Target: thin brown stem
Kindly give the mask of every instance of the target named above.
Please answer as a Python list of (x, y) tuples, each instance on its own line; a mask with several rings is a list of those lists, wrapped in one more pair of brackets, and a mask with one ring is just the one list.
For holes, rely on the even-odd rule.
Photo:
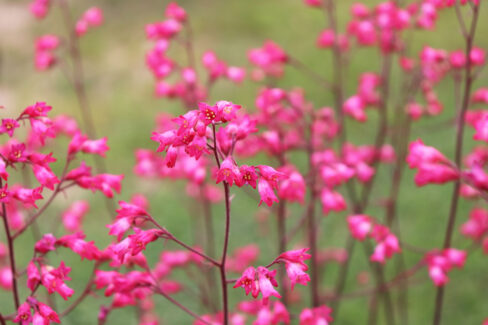
[(183, 247), (195, 254), (196, 254), (205, 259), (215, 266), (220, 267), (220, 263), (211, 257), (195, 249), (179, 240), (175, 237), (172, 235), (170, 235), (169, 239), (173, 241)]
[[(277, 219), (278, 251), (278, 255), (286, 251), (286, 201), (280, 200), (278, 204)], [(282, 301), (285, 306), (288, 306), (288, 288), (285, 284), (286, 275), (282, 267), (279, 270), (279, 275), (280, 283), (282, 283), (281, 289)]]
[(296, 58), (289, 55), (288, 56), (288, 64), (292, 66), (302, 73), (306, 76), (310, 78), (311, 80), (316, 82), (323, 87), (328, 89), (332, 89), (333, 88), (330, 82), (322, 77), (322, 76), (307, 66), (302, 62)]
[[(17, 310), (20, 304), (19, 301), (19, 295), (17, 281), (17, 277), (15, 257), (14, 246), (14, 239), (12, 236), (8, 222), (8, 219), (6, 205), (3, 201), (2, 203), (2, 217), (4, 222), (4, 226), (6, 235), (8, 249), (9, 255), (10, 268), (12, 275), (12, 290), (14, 301), (15, 309)], [(4, 180), (0, 179), (0, 187), (3, 187), (3, 181)]]
[[(223, 181), (224, 192), (225, 200), (225, 221), (224, 240), (224, 244), (222, 250), (221, 260), (219, 264), (221, 282), (222, 290), (222, 305), (223, 309), (224, 325), (229, 325), (229, 319), (228, 294), (226, 276), (226, 265), (228, 246), (230, 234), (230, 200), (229, 185), (227, 181)], [(216, 138), (216, 129), (214, 124), (212, 124), (213, 140), (213, 150), (216, 162), (220, 169), (220, 162), (218, 152), (218, 148)]]
[(94, 283), (94, 279), (96, 274), (95, 271), (96, 271), (98, 267), (98, 263), (95, 263), (92, 274), (91, 275), (81, 295), (69, 306), (62, 312), (59, 315), (60, 319), (66, 316), (72, 311), (79, 305), (80, 305), (89, 294), (91, 291), (92, 287)]
[[(463, 141), (466, 112), (469, 106), (469, 102), (471, 94), (473, 80), (472, 75), (472, 63), (469, 58), (473, 45), (474, 37), (476, 30), (477, 23), (479, 15), (479, 8), (481, 4), (473, 7), (473, 17), (469, 33), (466, 37), (466, 43), (465, 54), (468, 59), (464, 71), (464, 90), (462, 104), (457, 121), (456, 144), (454, 162), (456, 166), (461, 166), (461, 162), (463, 149)], [(447, 226), (445, 234), (443, 248), (445, 249), (451, 247), (451, 243), (456, 219), (458, 202), (459, 200), (459, 191), (461, 183), (461, 179), (459, 179), (455, 182), (452, 195), (451, 204)], [(439, 325), (441, 321), (443, 301), (445, 288), (442, 286), (437, 289), (433, 323), (435, 325)]]
[(225, 194), (225, 207), (226, 211), (225, 232), (224, 243), (220, 265), (220, 270), (222, 290), (222, 298), (224, 318), (224, 325), (229, 325), (229, 318), (228, 297), (226, 281), (226, 269), (225, 271), (229, 238), (230, 234), (230, 200), (229, 187), (228, 183), (225, 181), (223, 182)]
[(177, 301), (169, 295), (167, 294), (158, 287), (154, 287), (154, 291), (158, 294), (162, 296), (172, 303), (172, 304), (176, 306), (194, 318), (198, 320), (198, 321), (208, 325), (212, 325), (210, 323), (203, 319), (197, 314), (188, 308)]

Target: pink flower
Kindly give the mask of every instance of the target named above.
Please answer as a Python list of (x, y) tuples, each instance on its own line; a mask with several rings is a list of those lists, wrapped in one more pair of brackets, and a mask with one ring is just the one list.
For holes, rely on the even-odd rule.
[(246, 295), (247, 295), (252, 292), (252, 296), (256, 299), (259, 294), (259, 289), (258, 283), (256, 280), (256, 271), (254, 267), (248, 267), (243, 273), (241, 277), (237, 280), (234, 286), (234, 288), (240, 287), (244, 288)]
[(37, 208), (36, 201), (41, 199), (44, 197), (41, 195), (42, 189), (42, 187), (31, 189), (19, 187), (14, 188), (16, 189), (13, 188), (11, 192), (12, 192), (14, 198), (22, 203), (27, 206), (33, 206)]
[(184, 9), (185, 8), (180, 7), (176, 2), (173, 2), (169, 3), (166, 9), (165, 13), (165, 17), (175, 19), (181, 22), (185, 22), (187, 15)]
[(218, 101), (216, 104), (218, 111), (218, 115), (219, 115), (222, 122), (227, 122), (232, 120), (236, 118), (236, 113), (241, 107), (241, 106), (233, 104), (233, 103), (226, 101)]
[(246, 71), (245, 69), (240, 67), (231, 66), (227, 68), (226, 75), (228, 79), (236, 83), (240, 83), (244, 80), (246, 75)]
[(207, 104), (203, 103), (199, 103), (198, 105), (199, 107), (201, 119), (203, 120), (206, 125), (213, 124), (211, 123), (216, 122), (220, 120), (220, 116), (218, 114), (218, 108), (215, 106), (211, 106)]
[(473, 137), (474, 140), (478, 140), (488, 142), (488, 115), (486, 115), (476, 122), (475, 123), (475, 128), (476, 132)]
[(45, 166), (34, 164), (32, 166), (34, 174), (41, 185), (42, 185), (50, 189), (50, 190), (54, 190), (54, 186), (60, 182), (56, 175), (54, 174), (50, 168)]
[(146, 231), (138, 228), (134, 228), (135, 234), (127, 236), (130, 239), (129, 248), (133, 256), (138, 254), (143, 250), (145, 250), (147, 244), (156, 240), (163, 234), (163, 231), (158, 229), (150, 229)]
[(474, 93), (472, 96), (471, 100), (476, 103), (484, 103), (488, 104), (488, 88), (481, 88), (474, 92)]
[(280, 180), (286, 179), (286, 174), (282, 172), (278, 171), (273, 168), (269, 166), (263, 165), (259, 165), (257, 166), (260, 172), (262, 178), (266, 179), (274, 190), (278, 188), (278, 183), (276, 183)]
[(274, 193), (273, 189), (270, 184), (266, 179), (262, 178), (260, 178), (258, 184), (258, 191), (260, 195), (261, 199), (259, 203), (259, 207), (264, 201), (268, 206), (272, 206), (273, 202), (278, 202), (278, 199)]
[(304, 0), (304, 3), (309, 6), (312, 7), (321, 7), (322, 5), (322, 0)]
[(107, 143), (107, 137), (106, 137), (96, 140), (85, 140), (81, 146), (81, 151), (85, 153), (93, 154), (97, 154), (103, 157), (105, 157), (105, 153), (109, 150), (109, 148), (106, 143)]
[(242, 184), (248, 184), (255, 189), (256, 187), (257, 177), (254, 166), (242, 165), (239, 169), (242, 176)]
[(327, 188), (324, 188), (321, 193), (321, 199), (322, 207), (324, 215), (329, 215), (327, 214), (331, 211), (335, 211), (337, 212), (345, 210), (347, 207), (347, 205), (343, 197), (340, 193), (333, 191)]
[(83, 15), (83, 20), (87, 22), (87, 24), (91, 27), (95, 27), (100, 26), (103, 22), (104, 19), (102, 10), (100, 8), (96, 7), (92, 7), (85, 11)]
[(288, 61), (288, 57), (284, 50), (280, 48), (277, 44), (271, 41), (266, 41), (262, 48), (253, 49), (248, 52), (248, 58), (251, 63), (258, 67), (266, 74), (276, 77), (282, 77), (284, 70), (284, 64)]
[(40, 274), (37, 267), (33, 261), (30, 261), (27, 267), (27, 287), (32, 291), (34, 291), (37, 286), (40, 282), (41, 279)]
[(488, 233), (488, 211), (480, 208), (474, 208), (470, 213), (469, 220), (461, 226), (461, 233), (465, 236), (470, 238), (474, 240), (478, 240), (482, 238), (484, 234)]
[(76, 232), (81, 230), (81, 225), (83, 217), (85, 216), (89, 209), (89, 204), (85, 201), (76, 201), (62, 214), (62, 219), (64, 227), (70, 232)]
[(51, 0), (34, 0), (30, 3), (29, 8), (31, 13), (38, 19), (42, 19), (48, 14)]
[(266, 267), (259, 266), (257, 269), (258, 280), (259, 286), (259, 291), (261, 292), (263, 299), (263, 304), (267, 304), (270, 296), (274, 296), (281, 299), (281, 295), (273, 288), (278, 286), (278, 285), (275, 279), (276, 274), (278, 270), (269, 271)]
[(32, 321), (32, 317), (30, 305), (26, 302), (25, 302), (19, 306), (16, 316), (13, 321), (16, 323), (20, 323), (22, 325), (29, 325)]
[(93, 7), (88, 9), (76, 23), (75, 30), (76, 34), (80, 37), (82, 36), (91, 28), (100, 26), (103, 22), (104, 19), (102, 9), (95, 7)]
[(222, 181), (226, 181), (231, 187), (235, 181), (237, 186), (242, 186), (242, 176), (238, 167), (231, 156), (228, 156), (221, 164), (220, 168), (217, 173), (217, 177), (216, 182), (217, 184)]
[(433, 147), (424, 145), (421, 139), (411, 142), (409, 146), (409, 153), (407, 158), (407, 162), (410, 168), (415, 168), (419, 166), (424, 163), (443, 163), (448, 162), (447, 158), (441, 153)]
[(476, 47), (475, 47), (471, 50), (470, 55), (470, 59), (473, 65), (477, 66), (481, 66), (485, 64), (485, 52), (483, 49)]
[(323, 166), (320, 171), (321, 177), (325, 184), (329, 187), (334, 187), (340, 185), (344, 183), (355, 175), (355, 170), (342, 163), (334, 163), (332, 164), (328, 164)]
[(13, 282), (13, 277), (11, 269), (9, 266), (2, 266), (4, 267), (0, 267), (0, 288), (2, 288), (5, 290), (11, 291), (12, 290)]
[(45, 304), (41, 302), (37, 302), (37, 304), (39, 311), (40, 315), (42, 316), (44, 320), (44, 325), (46, 321), (49, 325), (50, 322), (58, 323), (61, 323), (58, 315), (52, 308)]
[(328, 325), (333, 320), (331, 316), (333, 310), (325, 305), (311, 309), (309, 308), (304, 309), (300, 314), (299, 321), (300, 319), (299, 325)]
[(302, 175), (292, 167), (284, 167), (279, 170), (288, 176), (287, 178), (281, 181), (279, 184), (278, 196), (291, 202), (295, 201), (303, 203), (305, 195), (306, 190), (306, 186), (305, 181)]
[(354, 215), (347, 217), (348, 226), (352, 236), (354, 238), (361, 241), (365, 239), (370, 233), (373, 227), (373, 222), (369, 216), (365, 215)]
[(425, 163), (419, 166), (417, 174), (415, 176), (415, 182), (417, 186), (423, 186), (427, 184), (441, 184), (458, 179), (459, 175), (458, 171), (449, 166), (440, 164)]
[(65, 279), (70, 281), (70, 278), (66, 276), (70, 272), (71, 268), (65, 266), (64, 262), (62, 262), (58, 268), (47, 267), (43, 267), (41, 271), (41, 281), (48, 291), (49, 294), (56, 292), (65, 300), (66, 300), (74, 294), (74, 290), (68, 287), (64, 282)]
[(47, 34), (49, 35), (44, 35), (40, 37), (36, 40), (36, 51), (50, 51), (54, 50), (59, 46), (60, 42), (59, 37), (55, 35), (51, 35)]
[(425, 257), (425, 262), (427, 263), (430, 277), (436, 286), (442, 286), (448, 283), (449, 279), (447, 275), (453, 267), (462, 268), (465, 262), (467, 254), (463, 251), (451, 248), (449, 248), (442, 251), (443, 252), (433, 251), (429, 252)]
[(102, 255), (99, 249), (95, 245), (93, 241), (87, 242), (84, 240), (85, 236), (83, 233), (77, 233), (73, 234), (67, 235), (59, 238), (56, 242), (56, 245), (61, 245), (70, 249), (77, 254), (83, 259), (85, 258), (89, 260), (98, 260)]
[(372, 261), (383, 263), (388, 259), (392, 257), (394, 253), (400, 253), (401, 251), (397, 237), (393, 234), (390, 231), (386, 226), (380, 225), (375, 225), (371, 234), (377, 243), (374, 251), (370, 258), (371, 262)]
[(47, 114), (52, 108), (51, 106), (47, 106), (45, 102), (36, 102), (36, 104), (34, 105), (29, 106), (23, 111), (22, 116), (27, 114), (30, 118), (43, 116), (47, 116)]
[(449, 58), (450, 63), (453, 68), (463, 68), (466, 64), (466, 57), (463, 51), (462, 50), (458, 50), (450, 53)]
[(418, 120), (422, 117), (424, 109), (423, 108), (420, 104), (414, 102), (410, 102), (412, 103), (407, 104), (406, 110), (408, 114), (414, 121)]
[(297, 263), (287, 262), (285, 265), (286, 271), (291, 284), (292, 291), (296, 283), (302, 284), (303, 285), (307, 285), (307, 284), (310, 280), (310, 279), (309, 275), (305, 272), (308, 268), (307, 266), (303, 266), (303, 264)]
[(6, 133), (11, 137), (13, 136), (14, 130), (20, 126), (18, 122), (16, 120), (7, 118), (6, 119), (2, 119), (2, 123), (0, 127), (0, 133)]
[(365, 4), (361, 3), (355, 3), (351, 6), (350, 11), (352, 16), (356, 18), (362, 19), (367, 18), (370, 14), (370, 12), (368, 8)]
[(35, 245), (35, 251), (40, 253), (43, 254), (47, 253), (47, 252), (55, 250), (55, 248), (56, 238), (51, 234), (45, 234)]
[(345, 114), (350, 116), (360, 122), (364, 122), (368, 119), (364, 111), (365, 105), (360, 96), (354, 95), (346, 100), (342, 108)]
[(320, 48), (329, 48), (334, 45), (335, 40), (335, 36), (334, 31), (330, 29), (326, 29), (321, 32), (317, 40), (317, 46)]

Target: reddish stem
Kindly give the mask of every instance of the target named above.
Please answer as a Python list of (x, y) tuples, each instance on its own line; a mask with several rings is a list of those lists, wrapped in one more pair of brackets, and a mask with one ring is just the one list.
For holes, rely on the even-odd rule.
[[(19, 307), (19, 296), (17, 282), (17, 276), (15, 259), (14, 250), (14, 238), (12, 237), (8, 223), (6, 204), (2, 202), (2, 216), (4, 221), (4, 225), (6, 236), (9, 253), (10, 267), (12, 275), (12, 289), (16, 311)], [(0, 178), (0, 187), (3, 187), (3, 182)]]
[(228, 246), (230, 231), (230, 204), (229, 185), (225, 180), (223, 183), (225, 194), (226, 219), (225, 226), (225, 234), (223, 250), (220, 265), (220, 270), (222, 290), (222, 296), (224, 319), (224, 325), (229, 325), (228, 297), (226, 281), (226, 271), (225, 269)]
[[(469, 104), (473, 80), (472, 71), (472, 61), (469, 59), (471, 51), (473, 47), (473, 42), (479, 15), (479, 10), (481, 3), (473, 7), (473, 17), (469, 33), (466, 36), (466, 46), (465, 53), (467, 60), (465, 68), (465, 79), (463, 99), (462, 104), (457, 121), (456, 144), (454, 162), (456, 166), (460, 167), (462, 158), (464, 129), (465, 123), (465, 117)], [(445, 249), (451, 247), (452, 236), (454, 229), (456, 219), (458, 202), (459, 200), (459, 192), (461, 183), (461, 179), (458, 179), (455, 183), (452, 195), (449, 217), (444, 240), (443, 248)], [(439, 325), (441, 321), (444, 292), (444, 286), (442, 286), (437, 289), (433, 323), (435, 325)], [(461, 26), (463, 21), (461, 17), (458, 16)]]

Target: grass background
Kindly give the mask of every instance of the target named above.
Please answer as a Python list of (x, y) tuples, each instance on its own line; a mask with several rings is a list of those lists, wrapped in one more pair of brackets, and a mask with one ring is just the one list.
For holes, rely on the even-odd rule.
[[(145, 39), (144, 25), (163, 19), (166, 1), (88, 0), (73, 3), (74, 16), (78, 17), (88, 6), (97, 5), (104, 9), (106, 22), (103, 27), (88, 33), (81, 41), (85, 64), (87, 87), (98, 133), (108, 136), (111, 149), (106, 158), (111, 172), (126, 174), (122, 194), (116, 198), (128, 200), (133, 193), (143, 193), (149, 198), (152, 212), (163, 225), (184, 241), (192, 242), (195, 221), (200, 215), (198, 205), (184, 195), (184, 183), (141, 180), (132, 175), (135, 148), (156, 148), (149, 138), (156, 114), (162, 112), (181, 113), (179, 103), (153, 98), (153, 78), (144, 65), (144, 53), (152, 44)], [(298, 0), (211, 0), (191, 1), (177, 1), (186, 8), (192, 20), (197, 55), (211, 48), (221, 58), (233, 65), (247, 65), (246, 50), (260, 46), (265, 39), (273, 39), (285, 49), (318, 72), (331, 79), (331, 53), (314, 49), (316, 36), (326, 23), (321, 12), (307, 8)], [(53, 114), (64, 113), (79, 117), (77, 102), (72, 90), (59, 70), (42, 73), (33, 71), (34, 39), (45, 33), (63, 34), (60, 14), (56, 9), (42, 22), (35, 21), (28, 13), (28, 0), (3, 0), (0, 4), (0, 65), (0, 104), (8, 108), (1, 115), (13, 115), (36, 101), (45, 101), (54, 107)], [(413, 172), (406, 171), (398, 204), (404, 240), (413, 245), (434, 248), (442, 245), (452, 186), (429, 186), (417, 189), (413, 182)], [(480, 324), (488, 314), (488, 259), (478, 250), (469, 259), (463, 272), (450, 272), (451, 284), (447, 286), (443, 324)], [(267, 263), (276, 253), (273, 215), (258, 225), (256, 203), (234, 188), (231, 249), (250, 243), (258, 243), (262, 251), (258, 263)], [(101, 196), (74, 189), (56, 200), (39, 223), (43, 232), (50, 232), (62, 210), (72, 201), (84, 198), (92, 202), (91, 211), (83, 223), (88, 237), (102, 247), (110, 240), (104, 225), (108, 219)], [(438, 93), (446, 111), (439, 117), (414, 124), (413, 138), (421, 137), (426, 144), (434, 145), (449, 157), (454, 155), (454, 128), (432, 128), (437, 124), (452, 117), (454, 113), (453, 85), (450, 79), (438, 85)], [(435, 31), (414, 34), (412, 49), (415, 54), (426, 44), (451, 50), (462, 48), (463, 43), (453, 11), (442, 12)], [(431, 322), (435, 293), (433, 285), (428, 281), (422, 285), (411, 287), (409, 298), (409, 324), (427, 324)], [(332, 106), (332, 96), (295, 70), (287, 69), (285, 78), (277, 83), (281, 88), (302, 87), (316, 107)], [(223, 99), (230, 100), (252, 110), (258, 85), (246, 81), (241, 88), (226, 82), (218, 82), (209, 101)], [(367, 71), (379, 71), (380, 62), (374, 49), (355, 49), (346, 85), (346, 95), (352, 94), (357, 86), (357, 75)], [(340, 247), (344, 245), (347, 233), (345, 215), (333, 213), (321, 220), (320, 247)], [(362, 324), (366, 322), (369, 302), (365, 297), (344, 301), (337, 324)], [(109, 302), (104, 297), (87, 300), (64, 320), (63, 324), (95, 324), (100, 303)], [(80, 293), (91, 271), (91, 262), (80, 262), (78, 256), (67, 252), (61, 256), (73, 268), (71, 286)], [(369, 111), (370, 122), (364, 125), (349, 121), (350, 139), (355, 144), (372, 144), (377, 119), (374, 111)], [(386, 196), (389, 188), (390, 170), (381, 167), (373, 194), (373, 203), (366, 213), (381, 218), (384, 213), (376, 202)], [(191, 318), (161, 298), (157, 300), (157, 311), (165, 324), (191, 324)], [(357, 289), (356, 276), (369, 268), (361, 248), (357, 247), (345, 292)], [(24, 266), (32, 255), (33, 240), (30, 233), (25, 233), (15, 245), (19, 265)], [(136, 319), (130, 308), (112, 313), (107, 324), (136, 324)], [(485, 5), (482, 11), (476, 44), (487, 49), (488, 11)], [(348, 8), (354, 1), (337, 1), (340, 25), (343, 30), (348, 17)], [(5, 314), (13, 312), (10, 293), (0, 291), (0, 313)], [(325, 287), (331, 289), (337, 276), (337, 266), (331, 265), (322, 276)], [(472, 204), (462, 201), (458, 213), (458, 225), (466, 220)], [(223, 226), (223, 207), (213, 208), (217, 234)], [(147, 251), (148, 260), (156, 260), (161, 250), (161, 244), (151, 244)], [(196, 300), (192, 289), (175, 296), (179, 300), (191, 303)], [(293, 207), (287, 223), (292, 226), (300, 216), (301, 206)], [(470, 243), (456, 231), (453, 246), (463, 248)], [(400, 74), (397, 68), (393, 75), (392, 86), (397, 93), (401, 83)], [(244, 297), (242, 290), (231, 290), (231, 305)], [(405, 250), (408, 265), (414, 265), (421, 257)], [(62, 141), (54, 150), (58, 158), (63, 157), (66, 143)], [(473, 146), (471, 139), (473, 131), (469, 128), (466, 133), (466, 151)], [(487, 85), (486, 72), (475, 86)], [(61, 255), (49, 258), (53, 265), (59, 262)], [(58, 309), (62, 310), (66, 304), (57, 298)], [(308, 299), (308, 291), (300, 286), (299, 291)], [(366, 5), (375, 5), (379, 1), (365, 0)], [(304, 157), (297, 157), (297, 165), (303, 165)], [(428, 274), (424, 269), (419, 277), (426, 279)], [(166, 249), (177, 248), (168, 243)], [(176, 278), (187, 279), (183, 273)], [(218, 235), (217, 244), (223, 239)], [(380, 324), (384, 321), (380, 312)]]

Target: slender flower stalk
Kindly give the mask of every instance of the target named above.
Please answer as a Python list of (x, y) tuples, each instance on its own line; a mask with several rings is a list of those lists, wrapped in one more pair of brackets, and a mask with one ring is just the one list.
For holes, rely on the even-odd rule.
[[(278, 255), (282, 252), (286, 251), (286, 240), (285, 236), (286, 232), (286, 203), (283, 199), (278, 203), (277, 218), (277, 222), (278, 244)], [(281, 289), (282, 300), (284, 305), (288, 307), (288, 287), (284, 284)], [(286, 276), (283, 268), (279, 270), (279, 277), (281, 283), (285, 283), (285, 278)]]
[[(71, 77), (67, 77), (69, 81), (72, 81), (72, 85), (76, 95), (78, 102), (83, 122), (86, 132), (91, 139), (96, 139), (98, 133), (94, 122), (89, 100), (86, 90), (83, 63), (83, 59), (79, 43), (79, 38), (76, 32), (75, 23), (72, 16), (71, 9), (67, 0), (58, 0), (64, 24), (68, 34), (68, 43), (72, 69), (71, 73)], [(96, 154), (94, 158), (97, 169), (101, 173), (106, 173), (107, 171), (106, 161)], [(105, 201), (106, 208), (110, 216), (112, 216), (115, 206), (113, 200), (106, 198)]]
[(224, 318), (224, 325), (229, 324), (229, 316), (228, 297), (228, 293), (226, 281), (226, 264), (227, 254), (230, 232), (230, 202), (229, 185), (225, 180), (223, 184), (225, 193), (225, 210), (226, 214), (225, 221), (225, 233), (224, 242), (221, 260), (220, 265), (220, 269), (222, 292), (222, 298)]
[[(464, 72), (464, 85), (462, 105), (459, 111), (459, 115), (457, 119), (456, 140), (454, 162), (456, 166), (460, 167), (462, 161), (464, 132), (466, 112), (467, 112), (472, 89), (473, 78), (472, 71), (472, 61), (470, 55), (473, 48), (473, 43), (477, 25), (481, 2), (480, 4), (472, 6), (473, 14), (470, 28), (468, 34), (465, 34), (466, 47), (465, 50), (465, 55), (467, 59)], [(461, 181), (459, 178), (454, 185), (447, 226), (444, 239), (443, 248), (446, 249), (451, 247), (451, 242), (455, 224), (459, 199)], [(440, 285), (437, 290), (436, 294), (433, 324), (438, 325), (441, 323), (442, 310), (445, 287)], [(462, 16), (457, 16), (462, 27), (464, 23)]]
[[(12, 275), (12, 290), (14, 301), (15, 308), (18, 309), (20, 305), (19, 299), (19, 295), (17, 279), (16, 263), (15, 258), (14, 243), (14, 239), (11, 233), (8, 220), (6, 205), (3, 201), (2, 204), (2, 215), (7, 242), (11, 273)], [(0, 178), (0, 187), (3, 187), (3, 182)]]

